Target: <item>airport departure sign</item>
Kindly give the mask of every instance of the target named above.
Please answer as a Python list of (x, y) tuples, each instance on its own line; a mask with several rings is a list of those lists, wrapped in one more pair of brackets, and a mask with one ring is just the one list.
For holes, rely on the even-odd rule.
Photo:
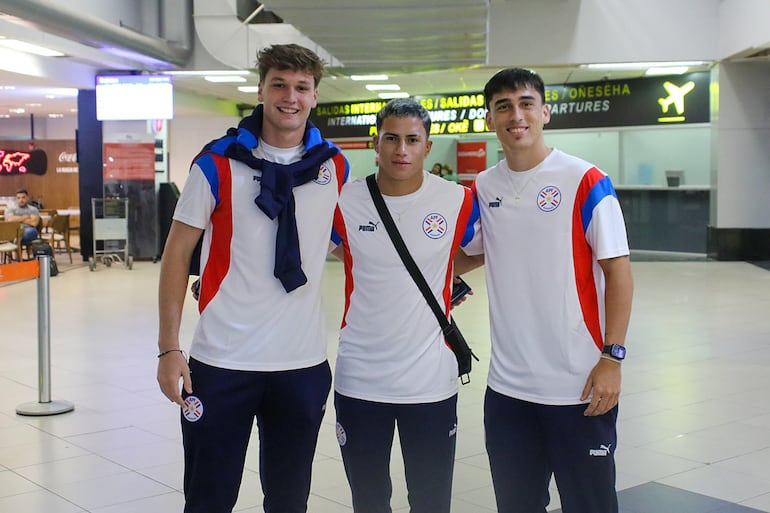
[[(681, 75), (546, 86), (546, 103), (551, 107), (551, 120), (546, 129), (562, 129), (706, 123), (710, 121), (709, 104), (710, 75), (707, 71)], [(483, 92), (421, 96), (413, 97), (430, 112), (432, 122), (431, 135), (456, 135), (488, 132), (485, 120), (486, 110)], [(370, 137), (376, 133), (376, 113), (386, 104), (386, 99), (360, 102), (324, 104), (318, 105), (311, 115), (312, 122), (329, 138)]]

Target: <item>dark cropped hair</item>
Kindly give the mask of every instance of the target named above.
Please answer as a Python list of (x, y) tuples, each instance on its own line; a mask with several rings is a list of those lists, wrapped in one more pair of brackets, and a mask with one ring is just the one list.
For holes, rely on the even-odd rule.
[(486, 84), (484, 90), (485, 101), (488, 111), (490, 107), (489, 101), (494, 95), (503, 91), (515, 91), (529, 86), (539, 92), (542, 101), (545, 102), (545, 86), (543, 80), (538, 74), (531, 70), (520, 68), (507, 68), (496, 73)]
[(29, 196), (29, 194), (28, 190), (24, 188), (21, 188), (16, 191), (16, 194), (24, 194), (28, 196)]
[(390, 117), (405, 118), (417, 118), (421, 120), (425, 128), (426, 134), (426, 138), (430, 136), (431, 119), (429, 114), (425, 108), (417, 102), (411, 99), (392, 99), (377, 113), (376, 124), (377, 131), (379, 132), (385, 119)]
[(271, 69), (283, 71), (287, 70), (303, 72), (313, 75), (315, 83), (315, 87), (317, 88), (322, 78), (324, 69), (324, 63), (316, 53), (302, 46), (293, 44), (277, 44), (259, 50), (257, 58), (260, 84), (264, 80)]

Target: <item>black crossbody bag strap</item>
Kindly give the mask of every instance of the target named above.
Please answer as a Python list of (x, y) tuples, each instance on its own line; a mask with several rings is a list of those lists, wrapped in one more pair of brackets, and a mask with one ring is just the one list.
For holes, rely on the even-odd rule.
[(450, 324), (430, 288), (419, 268), (414, 261), (399, 232), (385, 203), (377, 184), (375, 174), (370, 174), (366, 179), (368, 188), (375, 206), (382, 221), (394, 245), (406, 268), (422, 293), (438, 321), (444, 334), (450, 328)]

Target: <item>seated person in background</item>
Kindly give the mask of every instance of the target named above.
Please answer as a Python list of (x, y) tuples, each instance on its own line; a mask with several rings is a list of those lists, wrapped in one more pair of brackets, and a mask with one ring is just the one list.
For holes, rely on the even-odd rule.
[(454, 170), (452, 166), (446, 163), (441, 169), (440, 176), (449, 181), (459, 183), (459, 176)]
[(8, 221), (18, 221), (22, 223), (22, 243), (27, 244), (37, 239), (39, 235), (37, 227), (40, 222), (40, 217), (39, 210), (34, 206), (29, 203), (29, 192), (25, 189), (18, 189), (15, 197), (16, 205), (7, 209), (5, 213), (5, 219)]

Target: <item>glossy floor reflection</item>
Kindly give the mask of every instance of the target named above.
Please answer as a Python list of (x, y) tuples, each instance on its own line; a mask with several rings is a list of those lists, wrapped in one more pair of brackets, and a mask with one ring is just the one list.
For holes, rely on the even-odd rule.
[[(36, 282), (26, 281), (0, 287), (0, 511), (11, 513), (161, 513), (182, 511), (182, 456), (177, 408), (161, 396), (156, 384), (157, 290), (158, 264), (135, 261), (133, 269), (100, 266), (92, 273), (87, 266), (67, 266), (51, 283), (51, 398), (74, 402), (75, 411), (57, 416), (33, 417), (16, 415), (17, 405), (39, 399)], [(617, 484), (623, 511), (630, 513), (770, 512), (770, 327), (770, 272), (751, 263), (698, 261), (633, 261), (636, 289), (620, 410)], [(455, 312), (456, 320), (482, 360), (473, 370), (472, 383), (460, 389), (459, 425), (453, 513), (495, 511), (495, 507), (483, 441), (482, 404), (489, 349), (483, 269), (465, 275), (476, 294)], [(351, 513), (350, 497), (334, 432), (334, 415), (331, 400), (318, 445), (309, 510), (314, 513)], [(324, 282), (330, 358), (334, 358), (336, 331), (343, 308), (342, 264), (330, 260)], [(253, 441), (236, 512), (262, 512), (255, 439)], [(408, 512), (400, 455), (393, 453), (394, 511)], [(182, 339), (189, 342), (197, 313), (190, 302), (184, 316)], [(552, 511), (560, 507), (557, 490), (552, 486)]]

